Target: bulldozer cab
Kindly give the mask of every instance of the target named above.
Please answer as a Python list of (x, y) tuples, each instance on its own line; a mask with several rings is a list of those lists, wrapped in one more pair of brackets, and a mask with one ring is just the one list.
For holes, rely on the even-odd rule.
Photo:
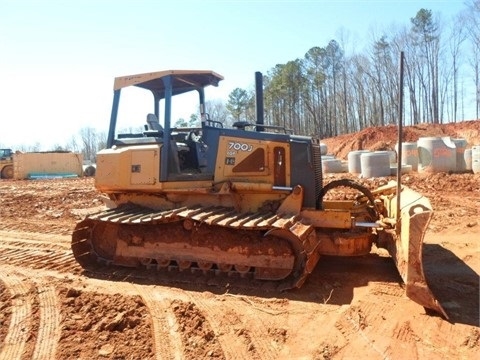
[[(234, 124), (234, 128), (228, 128), (220, 121), (210, 118), (205, 106), (205, 87), (216, 86), (224, 77), (212, 71), (169, 70), (115, 78), (114, 96), (106, 149), (97, 153), (96, 188), (109, 193), (140, 191), (167, 191), (171, 193), (173, 188), (197, 188), (207, 192), (215, 184), (235, 182), (247, 187), (262, 188), (279, 192), (279, 198), (286, 196), (294, 184), (302, 184), (306, 190), (306, 198), (310, 206), (314, 206), (321, 182), (319, 150), (319, 141), (309, 137), (294, 135), (282, 127), (267, 125), (263, 123), (263, 107), (258, 100), (263, 99), (260, 73), (256, 73), (256, 82), (261, 91), (256, 91), (257, 116), (254, 123), (245, 122)], [(137, 124), (137, 128), (120, 124), (126, 110), (124, 96), (119, 94), (133, 90), (148, 96), (148, 102), (133, 104), (136, 109), (142, 108), (142, 113), (127, 119)], [(194, 127), (172, 125), (174, 111), (193, 103), (198, 103), (201, 123)], [(177, 102), (188, 95), (188, 102)]]
[[(180, 173), (191, 169), (190, 173), (196, 173), (197, 178), (203, 173), (209, 173), (207, 166), (208, 161), (207, 147), (202, 141), (202, 128), (208, 125), (215, 127), (223, 127), (220, 122), (210, 120), (205, 111), (205, 99), (204, 88), (210, 85), (216, 86), (224, 77), (212, 71), (168, 70), (164, 71), (119, 77), (114, 81), (114, 96), (106, 148), (132, 146), (138, 146), (150, 144), (162, 144), (161, 163), (168, 166), (161, 166), (160, 173), (160, 181), (177, 180)], [(134, 87), (150, 92), (152, 96), (150, 109), (145, 113), (146, 121), (135, 131), (131, 126), (127, 132), (117, 129), (120, 104), (120, 94), (126, 87)], [(179, 128), (172, 126), (172, 109), (173, 97), (195, 91), (198, 95), (198, 103), (202, 127), (192, 128)], [(163, 124), (158, 120), (163, 119)]]
[(0, 160), (9, 160), (13, 155), (13, 153), (11, 149), (0, 149)]

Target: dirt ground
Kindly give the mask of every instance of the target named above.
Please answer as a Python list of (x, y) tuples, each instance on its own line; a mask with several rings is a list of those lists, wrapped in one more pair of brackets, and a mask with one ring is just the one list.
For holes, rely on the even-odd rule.
[[(429, 312), (406, 297), (401, 279), (391, 259), (375, 253), (359, 258), (323, 258), (302, 288), (280, 293), (267, 286), (236, 288), (235, 281), (193, 275), (190, 283), (161, 272), (146, 276), (128, 271), (87, 274), (76, 263), (70, 251), (70, 235), (76, 223), (86, 215), (103, 207), (101, 195), (94, 189), (94, 179), (1, 180), (0, 188), (0, 359), (354, 359), (471, 359), (477, 357), (480, 349), (479, 306), (480, 238), (480, 174), (426, 174), (410, 173), (402, 176), (403, 183), (428, 197), (435, 211), (426, 235), (424, 247), (424, 266), (429, 285), (449, 316), (448, 320)], [(359, 133), (325, 140), (330, 153), (342, 159), (353, 149), (393, 149), (397, 140), (395, 127), (367, 129)], [(414, 141), (420, 136), (448, 136), (466, 138), (470, 146), (480, 144), (480, 120), (439, 126), (423, 125), (405, 128), (405, 141)], [(356, 179), (372, 188), (390, 179)], [(324, 183), (340, 177), (356, 178), (348, 174), (325, 174)]]

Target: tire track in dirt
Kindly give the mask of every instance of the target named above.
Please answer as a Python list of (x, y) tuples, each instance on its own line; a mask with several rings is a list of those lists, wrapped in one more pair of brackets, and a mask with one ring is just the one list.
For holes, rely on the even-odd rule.
[[(210, 322), (227, 359), (260, 359), (273, 360), (278, 359), (279, 350), (272, 346), (273, 339), (269, 336), (270, 330), (264, 323), (260, 317), (255, 317), (255, 326), (250, 326), (247, 322), (242, 320), (248, 314), (255, 316), (245, 309), (245, 303), (240, 301), (243, 297), (239, 296), (240, 300), (228, 303), (221, 301), (217, 304), (219, 298), (205, 299), (198, 297), (191, 297), (191, 301), (195, 303), (208, 321)], [(239, 354), (238, 349), (245, 349), (245, 353)], [(220, 307), (223, 311), (217, 311)], [(256, 307), (252, 303), (251, 307)]]
[(66, 248), (70, 249), (71, 236), (60, 235), (56, 234), (36, 233), (28, 232), (16, 231), (10, 231), (0, 230), (0, 237), (2, 240), (2, 242), (19, 241), (26, 242), (35, 243), (40, 245), (49, 246), (53, 244)]
[[(74, 269), (78, 267), (71, 253), (69, 244), (63, 239), (57, 240), (62, 237), (30, 233), (14, 233), (3, 231), (0, 235), (5, 235), (0, 244), (0, 261), (22, 269), (27, 263), (29, 268), (58, 271), (62, 273), (72, 273)], [(175, 330), (177, 326), (174, 315), (170, 308), (170, 302), (164, 299), (157, 300), (153, 291), (146, 286), (136, 286), (134, 291), (143, 297), (151, 313), (154, 332), (154, 338), (158, 359), (181, 359), (183, 353), (181, 340)], [(43, 286), (37, 291), (44, 302), (40, 307), (44, 313), (44, 317), (50, 318), (52, 324), (59, 324), (60, 313), (52, 311), (52, 304), (56, 304), (55, 289)], [(52, 358), (44, 355), (53, 352), (49, 342), (40, 342), (41, 348), (36, 349), (35, 358), (42, 359)], [(59, 338), (59, 331), (56, 327), (50, 328), (40, 327), (39, 332), (39, 338), (50, 337)], [(121, 284), (120, 287), (125, 286), (131, 287), (133, 285)], [(54, 243), (50, 242), (53, 238)]]
[(236, 298), (235, 302), (229, 301), (230, 311), (236, 311), (233, 309), (241, 309), (241, 314), (240, 319), (244, 318), (246, 321), (241, 322), (243, 327), (240, 332), (245, 328), (245, 336), (249, 342), (249, 351), (247, 358), (253, 353), (257, 353), (259, 359), (275, 360), (278, 359), (287, 334), (286, 330), (277, 328), (271, 318), (280, 315), (284, 313), (284, 309), (279, 310), (275, 307), (277, 299), (265, 299), (240, 295), (230, 295)]
[(37, 340), (32, 358), (34, 360), (48, 360), (54, 358), (61, 331), (60, 330), (60, 316), (59, 309), (60, 305), (57, 299), (56, 290), (54, 286), (41, 284), (38, 287), (38, 295), (40, 306), (40, 321)]
[(8, 331), (4, 343), (0, 352), (0, 360), (10, 360), (21, 359), (26, 347), (27, 340), (30, 335), (32, 311), (32, 300), (29, 295), (30, 289), (24, 279), (16, 275), (8, 267), (6, 270), (3, 264), (0, 270), (0, 277), (11, 294), (12, 302), (11, 319)]
[[(0, 344), (4, 343), (5, 338), (8, 332), (8, 328), (10, 323), (11, 315), (11, 294), (7, 287), (4, 283), (0, 277)], [(1, 344), (0, 348), (1, 349)]]
[(0, 245), (0, 259), (1, 263), (22, 266), (27, 262), (30, 268), (39, 269), (43, 269), (56, 270), (71, 273), (81, 270), (76, 262), (71, 252), (69, 245), (63, 242), (50, 242), (53, 236), (39, 236), (36, 234), (25, 233), (25, 238), (19, 238), (18, 234), (13, 234), (8, 232), (0, 233), (0, 236), (4, 236)]
[[(343, 334), (349, 345), (347, 348), (349, 352), (352, 352), (364, 354), (369, 354), (365, 356), (376, 358), (376, 357), (380, 356), (381, 359), (387, 359), (388, 356), (384, 350), (376, 344), (374, 339), (370, 338), (369, 334), (365, 330), (368, 325), (366, 316), (362, 306), (352, 305), (341, 315), (335, 325), (338, 330)], [(377, 308), (378, 312), (382, 312), (382, 308)]]
[(157, 360), (181, 360), (183, 357), (183, 345), (180, 336), (177, 332), (178, 326), (174, 315), (171, 309), (171, 302), (163, 297), (159, 299), (159, 291), (149, 286), (145, 286), (133, 285), (143, 299), (149, 310), (152, 322), (155, 351)]
[[(6, 265), (2, 265), (2, 269), (0, 273), (0, 277), (4, 282), (12, 293), (12, 319), (10, 324), (9, 333), (6, 338), (5, 343), (17, 344), (14, 348), (18, 349), (8, 351), (5, 355), (5, 359), (16, 358), (14, 352), (18, 352), (21, 356), (25, 356), (25, 346), (28, 339), (36, 339), (31, 356), (31, 360), (48, 360), (54, 357), (55, 352), (60, 336), (60, 316), (55, 287), (53, 286), (27, 280), (30, 275), (28, 269), (18, 268)], [(23, 304), (15, 309), (14, 299), (18, 299)], [(34, 310), (39, 310), (39, 314), (38, 320), (34, 314)], [(0, 358), (4, 355), (2, 350)], [(22, 332), (19, 336), (18, 330)], [(35, 292), (36, 296), (32, 296)], [(15, 320), (15, 312), (17, 319)]]
[(349, 344), (346, 349), (350, 352), (355, 352), (365, 354), (370, 357), (379, 357), (385, 359), (395, 358), (402, 348), (402, 357), (410, 359), (422, 358), (421, 354), (426, 345), (421, 338), (413, 329), (409, 321), (405, 321), (401, 311), (393, 313), (390, 309), (395, 308), (401, 308), (407, 312), (418, 306), (412, 303), (404, 296), (402, 288), (397, 284), (380, 282), (373, 285), (369, 291), (362, 294), (340, 317), (334, 326), (341, 332)]
[[(190, 301), (194, 302), (210, 324), (220, 344), (226, 359), (259, 359), (256, 350), (252, 347), (249, 354), (248, 347), (251, 340), (246, 331), (242, 327), (240, 316), (237, 312), (226, 308), (225, 304), (221, 304), (222, 312), (217, 310), (221, 307), (217, 304), (211, 304), (211, 300), (205, 300), (200, 297), (190, 297)], [(239, 353), (239, 349), (243, 348), (245, 349), (245, 353)]]
[(184, 358), (188, 359), (209, 358), (226, 359), (222, 346), (219, 342), (217, 334), (213, 330), (211, 324), (205, 316), (201, 309), (197, 306), (196, 302), (186, 301), (176, 299), (172, 301), (172, 309), (176, 317), (178, 324), (178, 330), (181, 335), (184, 346)]
[[(418, 333), (417, 335), (411, 325), (410, 321), (406, 320), (398, 313), (391, 314), (388, 309), (400, 307), (408, 312), (409, 308), (418, 306), (405, 299), (404, 288), (395, 283), (377, 282), (372, 288), (358, 304), (363, 312), (365, 318), (366, 328), (363, 333), (371, 339), (387, 358), (395, 357), (398, 353), (398, 349), (402, 349), (402, 357), (410, 359), (415, 359), (422, 358), (421, 352), (425, 345)], [(388, 334), (388, 336), (380, 336), (378, 334)]]

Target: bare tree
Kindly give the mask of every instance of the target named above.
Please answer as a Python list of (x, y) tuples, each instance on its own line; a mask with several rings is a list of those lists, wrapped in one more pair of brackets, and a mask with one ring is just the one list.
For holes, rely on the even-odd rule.
[(83, 146), (82, 151), (84, 158), (84, 160), (89, 161), (93, 161), (97, 150), (97, 137), (95, 129), (90, 127), (80, 129), (80, 134)]
[(75, 152), (79, 152), (80, 150), (78, 145), (77, 138), (74, 136), (73, 135), (67, 143), (65, 147), (67, 149), (70, 151)]
[(98, 151), (106, 148), (107, 146), (107, 136), (108, 138), (107, 132), (103, 131), (101, 132), (97, 132), (96, 135), (96, 149), (95, 156)]
[(466, 33), (463, 24), (464, 18), (462, 15), (458, 15), (454, 20), (450, 26), (449, 47), (452, 62), (449, 73), (445, 74), (444, 78), (445, 86), (445, 92), (447, 91), (447, 87), (451, 79), (453, 84), (451, 105), (452, 111), (451, 119), (455, 122), (457, 121), (458, 103), (458, 81), (461, 56), (461, 46), (466, 38)]
[(225, 103), (219, 100), (210, 100), (212, 101), (207, 101), (205, 105), (206, 109), (206, 112), (210, 115), (212, 119), (222, 122), (227, 127), (231, 125), (232, 123), (231, 119), (229, 119), (229, 113), (226, 107)]
[(476, 119), (480, 118), (480, 0), (470, 0), (467, 4), (466, 20), (469, 26), (467, 27), (468, 31), (468, 37), (471, 47), (472, 52), (469, 61), (474, 74), (475, 94), (475, 107)]

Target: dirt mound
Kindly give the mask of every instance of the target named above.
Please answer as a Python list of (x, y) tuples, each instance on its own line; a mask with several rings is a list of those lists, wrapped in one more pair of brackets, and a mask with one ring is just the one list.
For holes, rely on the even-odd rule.
[(154, 357), (154, 350), (151, 335), (151, 319), (145, 304), (140, 296), (126, 297), (119, 294), (109, 295), (86, 292), (72, 288), (59, 290), (59, 298), (62, 305), (61, 339), (57, 352), (57, 359), (85, 358), (104, 358), (125, 359), (130, 358), (149, 359)]
[[(346, 160), (349, 152), (356, 150), (368, 150), (372, 151), (383, 150), (395, 150), (395, 146), (398, 142), (398, 127), (395, 125), (389, 125), (384, 127), (370, 127), (356, 133), (346, 134), (333, 138), (322, 139), (322, 142), (326, 144), (328, 149), (328, 153), (334, 155), (338, 158)], [(473, 120), (456, 123), (442, 124), (422, 124), (403, 127), (403, 134), (402, 141), (407, 142), (412, 142), (416, 141), (421, 137), (441, 137), (464, 138), (467, 142), (469, 147), (480, 144), (480, 120)]]

